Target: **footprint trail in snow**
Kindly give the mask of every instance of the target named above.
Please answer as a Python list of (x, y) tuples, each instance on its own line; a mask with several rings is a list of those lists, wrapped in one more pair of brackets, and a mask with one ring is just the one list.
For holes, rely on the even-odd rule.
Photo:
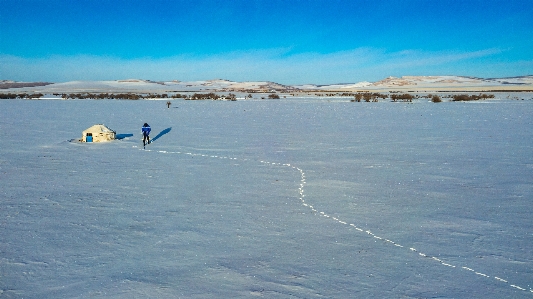
[[(374, 238), (399, 249), (403, 249), (408, 250), (419, 257), (437, 262), (441, 265), (447, 267), (471, 272), (472, 274), (489, 279), (495, 280), (498, 282), (507, 284), (508, 286), (518, 290), (533, 293), (533, 289), (528, 289), (511, 283), (505, 279), (495, 276), (491, 276), (487, 274), (479, 272), (471, 268), (464, 266), (451, 264), (434, 256), (431, 256), (419, 251), (415, 248), (402, 245), (392, 240), (376, 235), (372, 231), (363, 229), (352, 223), (349, 223), (338, 218), (330, 215), (323, 211), (320, 211), (305, 200), (304, 188), (306, 183), (306, 176), (303, 169), (287, 163), (278, 163), (260, 160), (255, 162), (263, 164), (281, 167), (286, 167), (298, 172), (301, 178), (298, 190), (299, 194), (299, 199), (304, 207), (309, 208), (316, 215), (330, 219), (348, 227), (354, 228), (357, 232), (366, 234), (370, 237)], [(147, 149), (143, 149), (146, 151), (167, 154), (180, 154), (210, 158), (247, 161), (254, 161), (246, 158), (237, 158), (224, 156), (203, 154), (198, 153), (174, 151), (166, 151), (162, 150), (156, 151)]]

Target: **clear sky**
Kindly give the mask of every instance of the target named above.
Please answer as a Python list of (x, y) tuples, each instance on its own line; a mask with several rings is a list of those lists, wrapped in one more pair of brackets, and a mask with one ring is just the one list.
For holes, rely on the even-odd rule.
[(533, 75), (533, 0), (387, 0), (310, 0), (306, 1), (290, 0), (166, 0), (0, 0), (0, 80), (34, 81), (111, 80), (134, 78), (154, 80), (196, 80), (225, 79), (237, 81), (273, 81), (284, 84), (320, 84), (377, 81), (389, 76), (418, 75), (455, 75), (485, 77), (501, 77)]

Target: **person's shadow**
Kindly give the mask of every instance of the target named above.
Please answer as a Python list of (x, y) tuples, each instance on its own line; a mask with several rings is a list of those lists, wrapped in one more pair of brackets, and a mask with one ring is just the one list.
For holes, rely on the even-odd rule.
[(130, 133), (126, 134), (116, 134), (115, 139), (119, 140), (124, 139), (128, 137), (132, 137), (133, 135), (134, 134), (129, 134)]
[(152, 137), (150, 141), (153, 142), (155, 141), (164, 135), (170, 132), (172, 128), (173, 127), (168, 127), (170, 128), (167, 128), (163, 130), (159, 133), (153, 138)]

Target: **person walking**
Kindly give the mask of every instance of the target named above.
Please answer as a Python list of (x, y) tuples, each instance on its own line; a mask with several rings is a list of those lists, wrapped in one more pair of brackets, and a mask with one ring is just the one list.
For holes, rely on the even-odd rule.
[(145, 144), (150, 144), (150, 141), (149, 134), (151, 130), (150, 126), (146, 123), (145, 122), (142, 128), (143, 140), (143, 146), (147, 145)]

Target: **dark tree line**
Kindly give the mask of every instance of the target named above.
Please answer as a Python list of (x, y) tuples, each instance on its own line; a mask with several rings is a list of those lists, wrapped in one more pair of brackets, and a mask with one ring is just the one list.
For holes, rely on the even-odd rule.
[[(218, 95), (214, 93), (210, 93), (204, 94), (196, 93), (190, 96), (183, 94), (176, 94), (172, 95), (164, 94), (151, 94), (121, 93), (116, 94), (114, 93), (56, 93), (52, 95), (63, 98), (64, 99), (94, 99), (98, 100), (103, 99), (131, 100), (135, 100), (157, 98), (161, 98), (165, 99), (170, 98), (175, 99), (182, 98), (188, 100), (224, 100), (236, 101), (237, 99), (236, 95), (231, 93), (227, 95)], [(31, 94), (25, 93), (0, 93), (0, 99), (35, 99), (45, 96), (40, 93)]]
[(453, 100), (451, 101), (469, 101), (484, 100), (490, 98), (494, 98), (495, 96), (491, 94), (489, 95), (485, 94), (473, 95), (460, 94), (462, 95), (453, 95)]
[(34, 94), (29, 94), (23, 93), (17, 94), (11, 93), (3, 94), (4, 93), (0, 94), (0, 99), (37, 99), (43, 96), (45, 96), (44, 95), (40, 93)]
[(208, 93), (204, 94), (198, 93), (196, 93), (189, 97), (186, 97), (185, 100), (223, 100), (236, 101), (237, 99), (235, 94), (230, 93), (226, 96), (222, 95), (218, 95), (214, 93)]
[(412, 101), (414, 98), (415, 97), (409, 94), (403, 94), (399, 95), (397, 94), (393, 94), (392, 93), (391, 98), (393, 102), (399, 101), (408, 102), (412, 102)]
[(358, 93), (354, 95), (354, 99), (350, 101), (355, 102), (360, 102), (363, 100), (366, 102), (378, 102), (379, 100), (380, 99), (378, 98), (385, 99), (389, 96), (383, 94), (377, 93), (371, 93), (368, 92), (364, 93)]
[(144, 98), (142, 95), (131, 93), (112, 94), (106, 93), (74, 93), (70, 94), (61, 94), (62, 99), (117, 99), (134, 100), (138, 100)]

